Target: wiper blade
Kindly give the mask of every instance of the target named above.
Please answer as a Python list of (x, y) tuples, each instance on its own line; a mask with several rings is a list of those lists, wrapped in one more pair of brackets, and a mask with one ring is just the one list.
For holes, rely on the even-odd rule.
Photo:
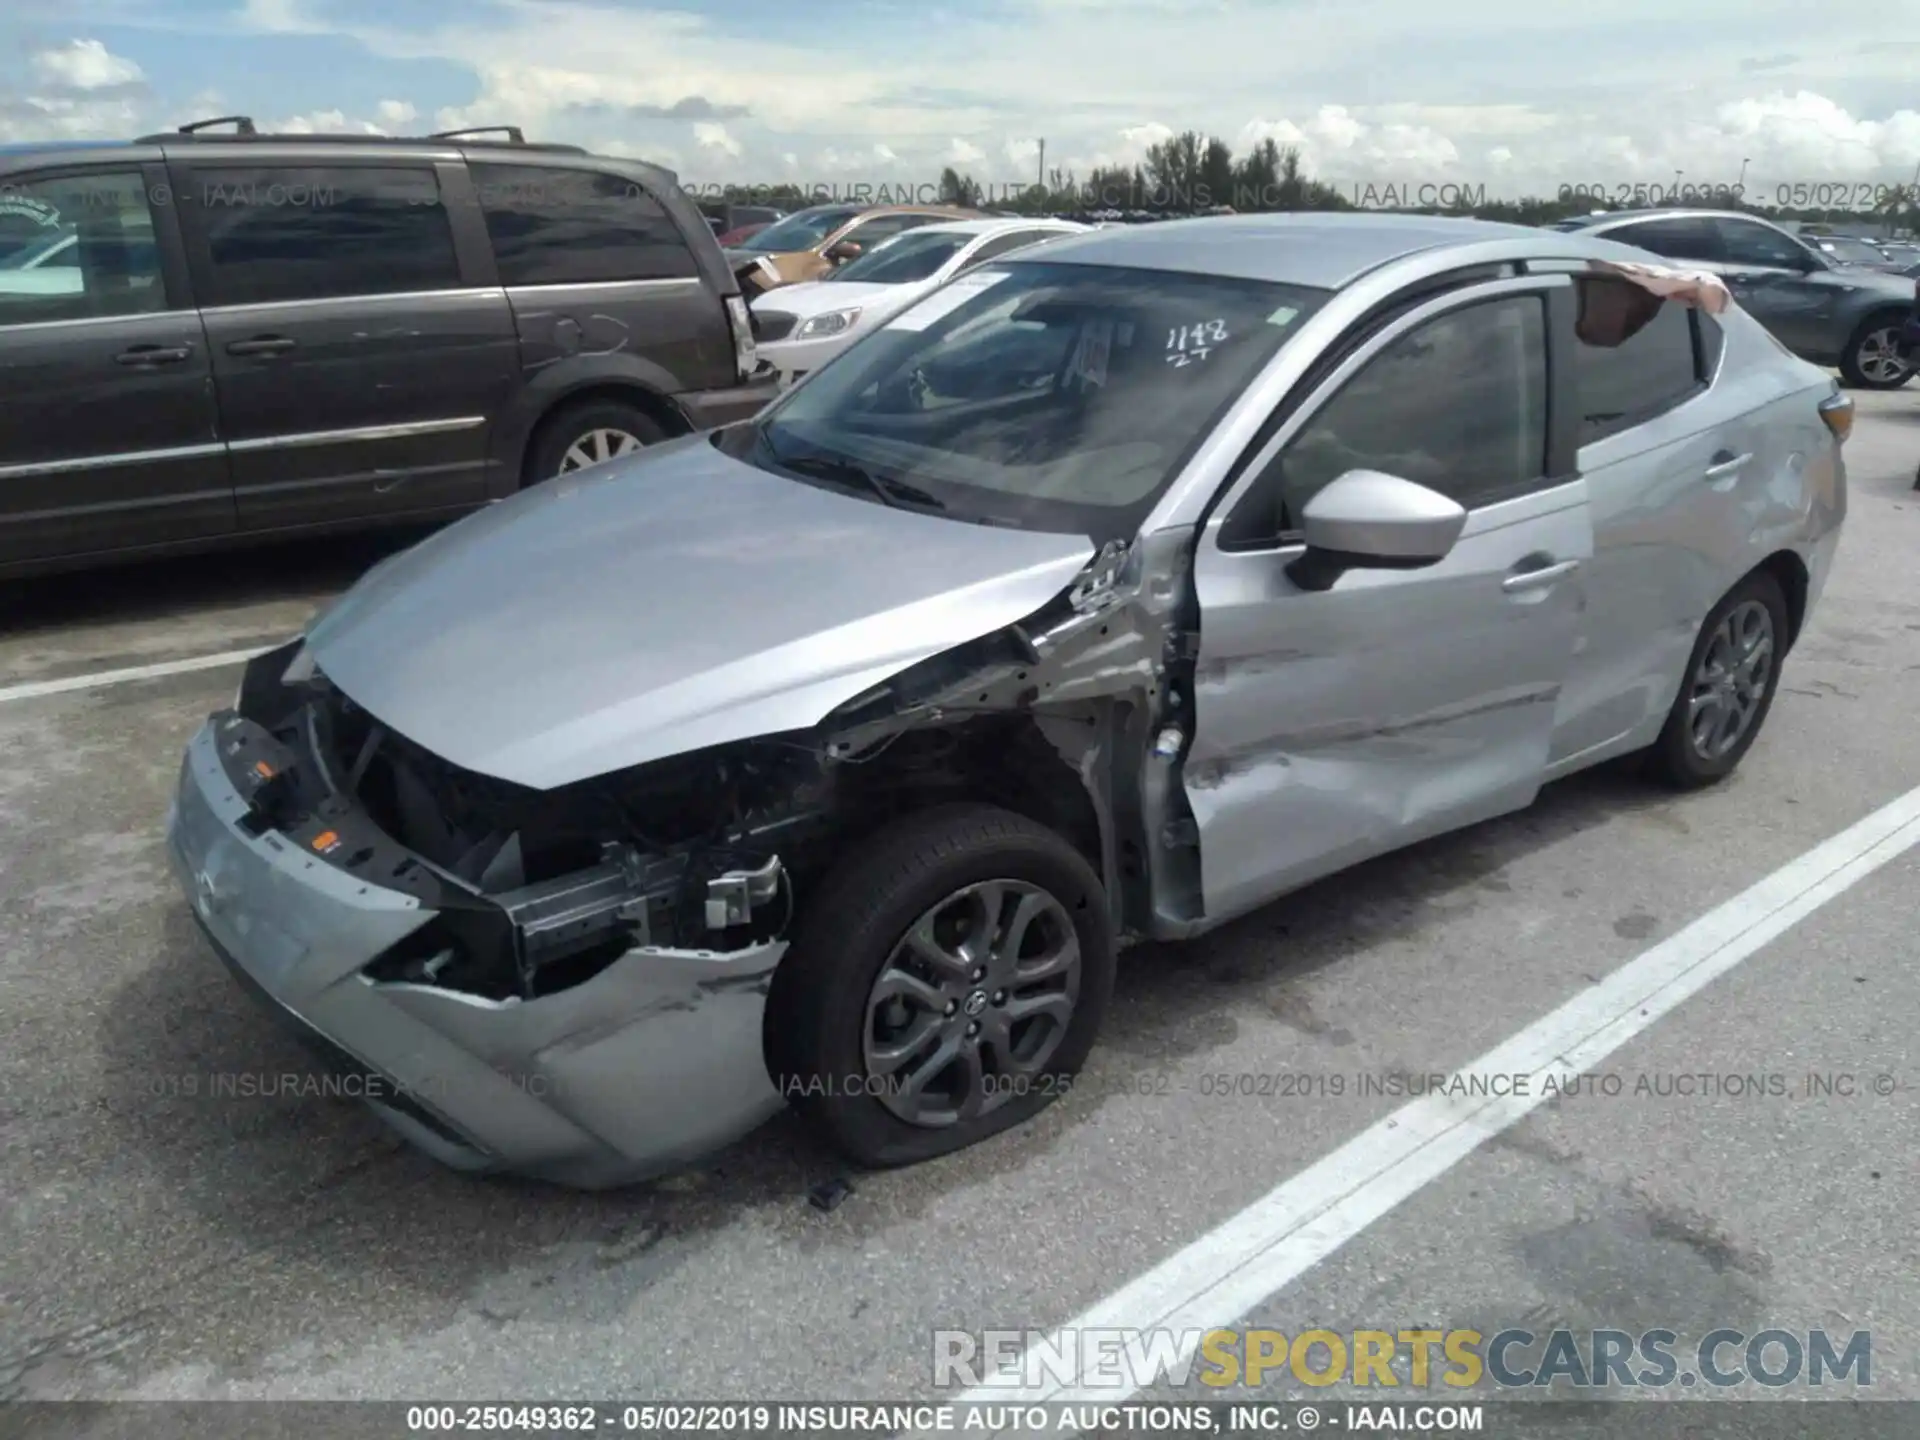
[(906, 504), (937, 510), (946, 510), (945, 503), (926, 491), (889, 477), (882, 476), (852, 461), (836, 457), (818, 455), (778, 459), (778, 463), (797, 473), (814, 475), (824, 479), (846, 481), (864, 486), (885, 503), (897, 507)]

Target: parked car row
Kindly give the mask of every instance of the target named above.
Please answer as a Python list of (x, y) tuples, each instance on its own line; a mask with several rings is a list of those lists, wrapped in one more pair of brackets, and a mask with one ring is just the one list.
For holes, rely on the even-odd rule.
[(1549, 228), (1622, 242), (1720, 275), (1741, 304), (1793, 353), (1820, 365), (1837, 367), (1849, 385), (1870, 389), (1897, 389), (1916, 373), (1912, 357), (1901, 349), (1900, 336), (1920, 297), (1920, 281), (1847, 260), (1839, 248), (1830, 252), (1764, 219), (1738, 211), (1673, 209), (1613, 212), (1565, 220)]
[(448, 135), (411, 139), (261, 135), (246, 121), (231, 134), (196, 126), (127, 143), (0, 152), (8, 251), (0, 262), (0, 575), (326, 528), (452, 516), (546, 478), (755, 412), (776, 390), (756, 359), (745, 301), (712, 231), (666, 170), (566, 147)]
[(819, 279), (784, 286), (751, 301), (759, 352), (785, 385), (794, 383), (860, 338), (892, 320), (929, 293), (982, 264), (1062, 236), (1086, 232), (1088, 227), (1067, 222), (1014, 219), (986, 219), (932, 223), (900, 232)]
[(941, 221), (981, 218), (979, 211), (942, 206), (823, 204), (796, 211), (759, 231), (725, 253), (746, 295), (753, 296), (781, 286), (817, 279), (898, 234)]
[[(237, 698), (189, 743), (166, 829), (184, 902), (245, 987), (331, 1059), (399, 1134), (449, 1164), (600, 1187), (691, 1163), (792, 1103), (855, 1163), (897, 1165), (956, 1150), (1026, 1120), (1067, 1089), (1098, 1038), (1123, 944), (1194, 937), (1349, 864), (1529, 805), (1547, 781), (1629, 754), (1676, 787), (1713, 784), (1749, 752), (1827, 580), (1844, 517), (1851, 400), (1825, 371), (1786, 352), (1726, 291), (1604, 236), (1412, 216), (1295, 213), (1066, 233), (994, 258), (919, 299), (755, 416), (522, 491), (380, 565), (295, 640), (251, 662)], [(908, 235), (869, 255), (926, 256)]]

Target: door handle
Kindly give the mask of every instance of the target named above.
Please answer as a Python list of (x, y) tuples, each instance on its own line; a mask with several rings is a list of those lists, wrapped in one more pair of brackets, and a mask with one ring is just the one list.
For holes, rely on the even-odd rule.
[(1575, 572), (1579, 567), (1580, 561), (1576, 559), (1557, 562), (1538, 568), (1510, 575), (1502, 581), (1502, 590), (1509, 594), (1522, 593), (1546, 587)]
[(1753, 458), (1751, 452), (1736, 455), (1723, 451), (1717, 454), (1704, 473), (1704, 478), (1712, 482), (1738, 474)]
[(262, 336), (231, 342), (225, 347), (228, 354), (240, 356), (278, 354), (295, 348), (296, 342), (291, 338), (283, 336)]
[(114, 356), (116, 363), (127, 366), (149, 366), (184, 362), (190, 358), (193, 352), (191, 346), (136, 345)]

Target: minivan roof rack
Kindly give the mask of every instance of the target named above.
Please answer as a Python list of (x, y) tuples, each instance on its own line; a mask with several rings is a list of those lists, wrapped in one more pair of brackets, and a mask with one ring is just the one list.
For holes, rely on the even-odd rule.
[(470, 127), (431, 133), (427, 138), (431, 139), (448, 140), (462, 139), (492, 134), (504, 134), (507, 138), (507, 143), (514, 145), (523, 145), (527, 143), (522, 130), (515, 126), (496, 126), (492, 127)]
[[(577, 145), (528, 142), (519, 126), (478, 127), (437, 132), (424, 137), (365, 134), (276, 133), (260, 131), (251, 117), (234, 115), (214, 118), (182, 125), (175, 130), (146, 135), (132, 143), (144, 145), (174, 143), (184, 139), (215, 142), (237, 141), (325, 144), (418, 145), (431, 142), (485, 145), (502, 144), (531, 151), (560, 154), (585, 155), (590, 152)], [(214, 132), (214, 128), (231, 125), (232, 129)], [(503, 136), (499, 141), (480, 137)]]

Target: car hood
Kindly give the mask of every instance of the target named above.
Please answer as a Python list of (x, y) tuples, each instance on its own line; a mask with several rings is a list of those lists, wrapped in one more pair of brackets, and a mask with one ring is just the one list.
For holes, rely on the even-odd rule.
[(924, 283), (886, 284), (845, 281), (808, 281), (782, 287), (754, 306), (764, 313), (787, 313), (803, 319), (836, 310), (858, 307), (864, 311), (906, 304), (928, 287)]
[(310, 629), (307, 645), (318, 668), (356, 704), (407, 738), (468, 770), (543, 789), (725, 742), (811, 727), (844, 703), (913, 664), (1027, 617), (1066, 587), (1095, 553), (1088, 538), (982, 526), (899, 509), (765, 472), (725, 456), (704, 437), (690, 437), (634, 457), (542, 483), (447, 528), (372, 570)]
[(1852, 286), (1900, 297), (1911, 303), (1915, 298), (1915, 285), (1912, 278), (1864, 265), (1834, 266), (1830, 274)]

